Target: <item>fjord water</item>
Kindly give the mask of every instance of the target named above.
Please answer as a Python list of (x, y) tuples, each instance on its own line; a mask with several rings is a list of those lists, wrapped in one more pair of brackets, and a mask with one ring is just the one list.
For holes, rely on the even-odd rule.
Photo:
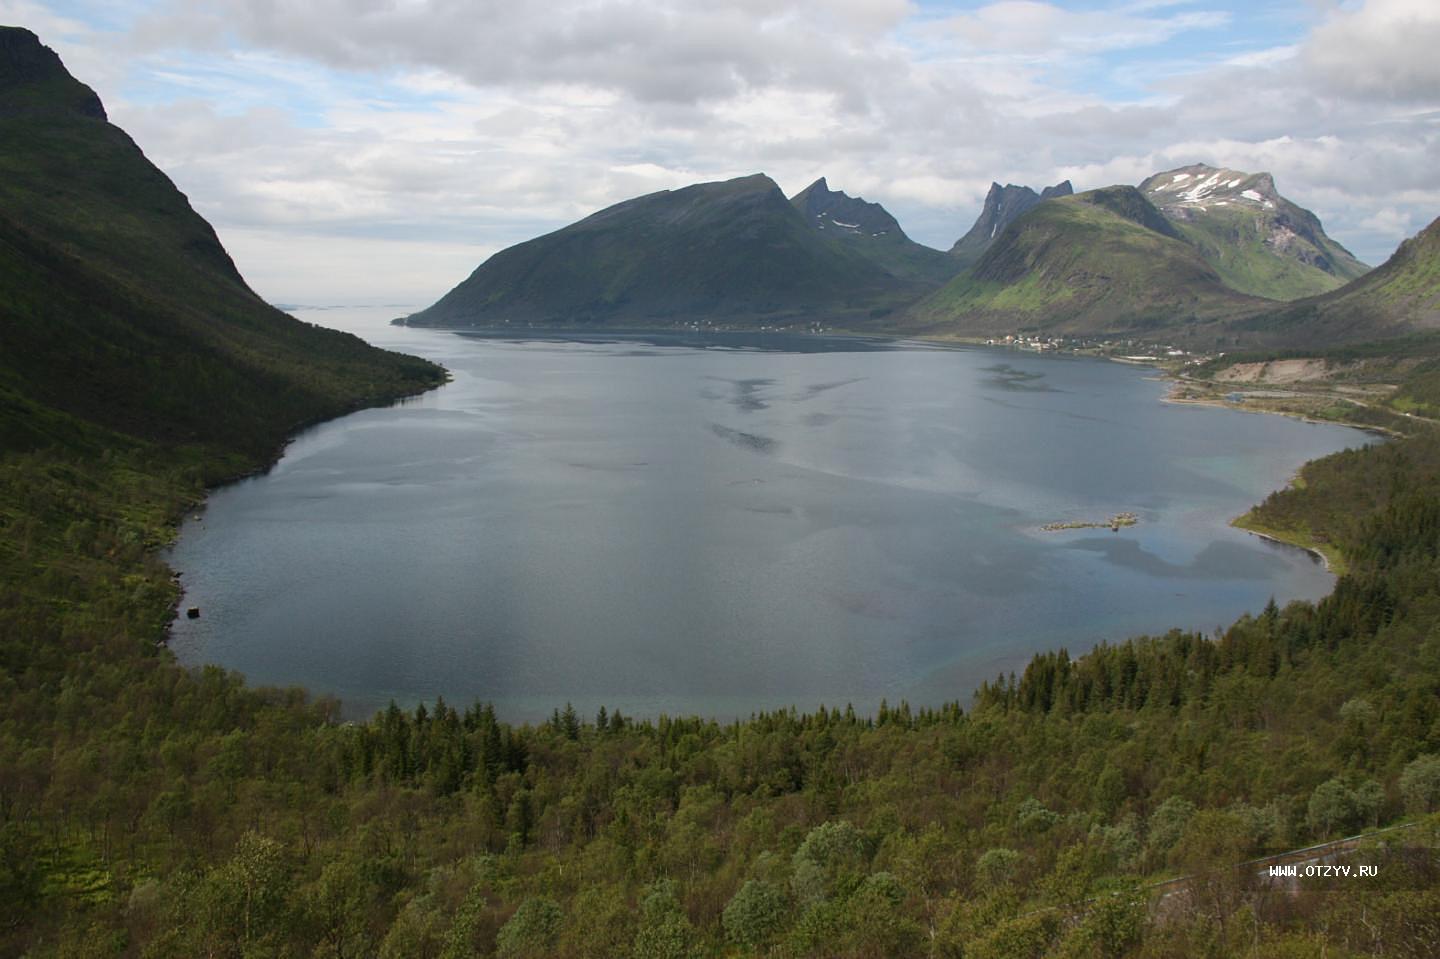
[[(1032, 653), (1177, 628), (1210, 630), (1275, 599), (1319, 598), (1333, 581), (1311, 555), (1228, 528), (1227, 521), (1284, 483), (1303, 461), (1369, 440), (1344, 427), (1161, 402), (1166, 388), (1147, 368), (997, 349), (952, 349), (807, 337), (616, 337), (524, 339), (389, 328), (395, 309), (296, 313), (446, 364), (455, 381), (423, 397), (323, 424), (298, 437), (272, 472), (216, 491), (169, 557), (201, 618), (176, 621), (171, 646), (185, 664), (218, 663), (262, 684), (299, 685), (341, 697), (352, 716), (395, 702), (488, 700), (508, 719), (538, 719), (568, 701), (588, 715), (602, 704), (629, 714), (694, 713), (728, 719), (768, 707), (852, 704), (868, 713), (884, 698), (928, 704), (967, 699), (980, 681), (1022, 666)], [(1043, 532), (1046, 522), (1103, 520), (1125, 510), (1139, 515), (1136, 527)]]

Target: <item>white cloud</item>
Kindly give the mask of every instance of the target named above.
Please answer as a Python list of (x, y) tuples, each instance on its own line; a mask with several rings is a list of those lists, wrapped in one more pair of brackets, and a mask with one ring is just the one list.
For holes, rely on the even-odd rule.
[(888, 204), (915, 238), (944, 249), (967, 230), (992, 179), (1041, 187), (1070, 177), (1078, 190), (1126, 181), (1197, 160), (1275, 174), (1282, 192), (1320, 214), (1331, 232), (1373, 262), (1392, 250), (1398, 225), (1422, 226), (1439, 213), (1440, 101), (1434, 57), (1414, 53), (1439, 18), (1432, 4), (1382, 0), (1315, 14), (1316, 29), (1246, 38), (1214, 29), (1247, 23), (1190, 1), (1129, 2), (1082, 10), (1030, 0), (1004, 0), (954, 14), (895, 0), (560, 0), (544, 5), (454, 0), (161, 0), (102, 29), (26, 0), (0, 0), (0, 15), (36, 28), (222, 233), (253, 282), (266, 296), (313, 301), (340, 276), (392, 300), (382, 287), (443, 292), (491, 250), (537, 235), (632, 195), (764, 170), (791, 193), (824, 174), (835, 188)]
[(1440, 5), (1431, 0), (1370, 0), (1358, 9), (1337, 9), (1313, 34), (1302, 55), (1311, 77), (1331, 94), (1407, 102), (1440, 100)]
[(1392, 207), (1385, 207), (1360, 221), (1360, 226), (1386, 236), (1392, 237), (1397, 243), (1416, 232), (1423, 224), (1417, 225), (1409, 213)]

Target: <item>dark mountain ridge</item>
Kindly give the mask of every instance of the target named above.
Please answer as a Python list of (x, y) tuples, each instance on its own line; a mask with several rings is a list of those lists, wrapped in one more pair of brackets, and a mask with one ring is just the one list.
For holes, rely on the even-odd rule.
[(897, 277), (938, 286), (957, 272), (957, 264), (942, 252), (915, 242), (907, 236), (896, 219), (882, 206), (829, 188), (826, 178), (822, 177), (791, 198), (791, 202), (811, 226), (829, 237), (851, 244), (852, 248)]
[[(430, 363), (374, 349), (356, 337), (304, 324), (267, 305), (247, 286), (213, 230), (123, 131), (109, 123), (96, 93), (70, 76), (59, 59), (27, 29), (0, 28), (0, 219), (0, 393), (146, 440), (201, 443), (263, 457), (300, 424), (438, 382), (442, 373)], [(35, 438), (8, 404), (0, 426), (11, 435)]]
[[(401, 321), (416, 326), (501, 326), (513, 324), (587, 325), (592, 324), (672, 325), (703, 321), (745, 325), (778, 324), (828, 319), (863, 324), (918, 295), (917, 280), (896, 275), (850, 242), (815, 229), (767, 175), (754, 175), (655, 193), (618, 203), (554, 232), (500, 251), (432, 306)], [(871, 210), (866, 217), (894, 220)]]

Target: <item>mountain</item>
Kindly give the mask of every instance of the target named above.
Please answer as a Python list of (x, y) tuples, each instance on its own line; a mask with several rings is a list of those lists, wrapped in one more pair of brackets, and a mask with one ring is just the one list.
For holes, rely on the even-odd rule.
[(1146, 335), (1162, 329), (1176, 340), (1209, 336), (1210, 326), (1222, 318), (1260, 309), (1268, 303), (1227, 288), (1219, 274), (1140, 191), (1130, 186), (1114, 186), (1035, 204), (1030, 211), (1003, 229), (973, 267), (907, 311), (906, 321), (929, 331), (976, 335), (1020, 330), (1075, 334)]
[(508, 324), (626, 324), (652, 326), (711, 320), (729, 324), (783, 324), (815, 319), (864, 322), (914, 298), (925, 287), (890, 272), (857, 248), (856, 238), (831, 237), (813, 227), (770, 178), (757, 174), (721, 182), (704, 183), (623, 201), (564, 228), (498, 252), (432, 306), (399, 322), (419, 326), (502, 326)]
[(963, 270), (977, 261), (1001, 232), (1011, 223), (1043, 200), (1073, 195), (1073, 186), (1066, 180), (1046, 188), (1039, 194), (1029, 187), (1010, 184), (1005, 186), (992, 182), (981, 213), (970, 230), (954, 244), (949, 252)]
[(1365, 341), (1440, 330), (1440, 218), (1404, 242), (1383, 265), (1328, 293), (1277, 306), (1237, 322), (1234, 328), (1248, 339), (1271, 345), (1303, 347)]
[(98, 96), (70, 75), (56, 54), (27, 29), (0, 27), (0, 268), (0, 438), (13, 449), (47, 445), (58, 433), (35, 428), (42, 421), (84, 432), (92, 427), (153, 442), (200, 444), (253, 459), (267, 457), (292, 430), (307, 422), (438, 383), (443, 373), (431, 363), (374, 349), (353, 336), (304, 324), (265, 304), (246, 284), (210, 226), (122, 130), (109, 123)]
[(826, 178), (822, 177), (791, 198), (790, 202), (804, 217), (806, 222), (829, 237), (844, 242), (897, 277), (940, 285), (958, 272), (955, 261), (942, 252), (915, 242), (908, 237), (893, 216), (881, 205), (829, 189)]
[(1251, 174), (1197, 164), (1155, 174), (1140, 184), (1140, 191), (1175, 224), (1186, 240), (1196, 247), (1230, 287), (1247, 294), (1285, 300), (1324, 293), (1364, 274), (1369, 268), (1326, 234), (1318, 217), (1281, 196), (1270, 173)]

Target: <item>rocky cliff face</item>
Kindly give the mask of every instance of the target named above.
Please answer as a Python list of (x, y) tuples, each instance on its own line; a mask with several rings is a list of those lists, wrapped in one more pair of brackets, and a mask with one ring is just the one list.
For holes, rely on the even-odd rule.
[(829, 189), (826, 178), (822, 177), (790, 199), (792, 203), (816, 229), (833, 233), (854, 235), (877, 239), (888, 236), (904, 238), (905, 234), (896, 220), (880, 204), (868, 202), (858, 197), (853, 198), (842, 192)]
[(1229, 285), (1244, 292), (1276, 299), (1289, 299), (1326, 292), (1364, 274), (1368, 268), (1326, 234), (1318, 216), (1281, 196), (1270, 173), (1249, 173), (1197, 164), (1155, 174), (1140, 185), (1141, 192), (1170, 219), (1218, 270)]

